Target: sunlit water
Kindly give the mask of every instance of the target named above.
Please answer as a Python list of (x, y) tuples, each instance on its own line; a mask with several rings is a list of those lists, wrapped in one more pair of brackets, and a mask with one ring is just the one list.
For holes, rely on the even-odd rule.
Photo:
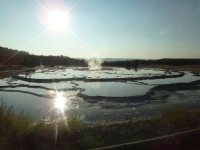
[(199, 80), (200, 78), (199, 76), (195, 76), (191, 73), (187, 72), (184, 73), (186, 74), (182, 77), (174, 78), (164, 79), (148, 80), (143, 80), (139, 81), (150, 85), (154, 84), (153, 85), (169, 84), (174, 83), (187, 83), (197, 80)]
[[(141, 69), (137, 71), (137, 72), (133, 70), (129, 70), (122, 68), (104, 68), (101, 70), (90, 70), (87, 68), (82, 67), (84, 68), (78, 67), (80, 68), (68, 68), (60, 70), (56, 69), (42, 69), (35, 71), (37, 72), (26, 74), (21, 74), (20, 76), (29, 78), (40, 79), (44, 79), (63, 78), (119, 78), (138, 77), (142, 77), (160, 75), (164, 75), (162, 74), (168, 75), (169, 73), (164, 70), (159, 69), (155, 70), (149, 69)], [(177, 74), (177, 72), (173, 72), (173, 74)]]
[(81, 93), (88, 95), (89, 96), (98, 96), (115, 97), (125, 97), (130, 96), (143, 95), (149, 91), (153, 86), (138, 84), (137, 82), (133, 83), (115, 82), (92, 82), (94, 83), (88, 82), (76, 82), (80, 88), (85, 89), (85, 91)]
[[(160, 108), (171, 103), (179, 103), (184, 102), (188, 103), (189, 101), (181, 97), (187, 97), (188, 93), (190, 94), (190, 100), (193, 99), (193, 102), (198, 103), (199, 91), (182, 91), (174, 93), (169, 93), (172, 95), (167, 98), (154, 101), (144, 100), (146, 101), (135, 101), (134, 96), (142, 96), (149, 92), (154, 87), (157, 85), (176, 83), (188, 83), (193, 81), (200, 80), (200, 76), (194, 76), (186, 71), (184, 77), (160, 79), (131, 81), (119, 82), (96, 82), (72, 81), (52, 83), (41, 83), (29, 82), (8, 78), (0, 80), (0, 98), (3, 103), (8, 106), (13, 106), (14, 112), (17, 113), (24, 111), (24, 113), (29, 115), (32, 119), (37, 120), (43, 118), (54, 116), (53, 115), (58, 107), (55, 107), (55, 103), (60, 108), (62, 108), (61, 104), (55, 102), (57, 98), (58, 92), (62, 93), (61, 101), (63, 99), (69, 103), (63, 103), (63, 109), (67, 109), (75, 111), (78, 114), (85, 120), (93, 121), (94, 120), (105, 119), (118, 120), (128, 118), (134, 118), (143, 115), (143, 116), (155, 113), (159, 113)], [(169, 76), (179, 74), (175, 71), (167, 72), (165, 70), (141, 69), (136, 72), (133, 70), (128, 70), (121, 68), (104, 68), (101, 70), (89, 70), (86, 68), (78, 67), (80, 68), (64, 68), (58, 69), (54, 68), (40, 69), (30, 73), (22, 74), (19, 76), (35, 79), (48, 79), (71, 78), (90, 78), (94, 79), (115, 78), (146, 77), (161, 76), (165, 75)], [(86, 100), (80, 95), (84, 95), (91, 100)], [(126, 102), (125, 97), (134, 97)], [(97, 97), (101, 97), (103, 99), (95, 99)], [(95, 98), (94, 102), (90, 99)], [(113, 100), (109, 100), (110, 96)]]

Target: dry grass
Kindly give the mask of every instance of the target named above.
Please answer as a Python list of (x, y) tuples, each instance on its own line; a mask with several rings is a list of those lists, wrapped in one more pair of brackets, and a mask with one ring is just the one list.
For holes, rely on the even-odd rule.
[(178, 66), (164, 65), (143, 65), (139, 67), (142, 68), (158, 68), (167, 69), (171, 69), (179, 71), (187, 71), (191, 72), (200, 73), (200, 65), (188, 65)]
[(181, 131), (185, 131), (196, 128), (200, 127), (200, 108), (196, 109), (190, 110), (180, 105), (169, 108), (162, 116), (155, 116), (145, 119), (141, 119), (136, 121), (130, 120), (124, 122), (120, 122), (116, 123), (108, 121), (100, 121), (91, 127), (83, 125), (75, 113), (69, 113), (68, 118), (64, 121), (60, 121), (49, 124), (46, 124), (42, 121), (35, 124), (25, 116), (23, 114), (19, 115), (15, 115), (12, 111), (12, 108), (7, 108), (2, 104), (0, 107), (0, 149), (39, 149), (43, 150), (48, 149), (87, 149), (112, 145), (123, 143), (136, 141), (165, 135)]

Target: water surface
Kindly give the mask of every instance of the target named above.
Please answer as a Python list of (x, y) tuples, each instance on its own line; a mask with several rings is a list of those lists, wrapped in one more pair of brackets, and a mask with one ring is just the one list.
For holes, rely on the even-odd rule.
[[(159, 114), (161, 108), (163, 108), (170, 104), (177, 103), (186, 103), (195, 104), (199, 103), (199, 91), (183, 91), (175, 92), (163, 91), (154, 95), (155, 100), (135, 101), (133, 98), (128, 101), (123, 101), (123, 98), (138, 96), (142, 96), (148, 93), (151, 89), (157, 85), (176, 83), (189, 83), (200, 79), (200, 76), (196, 76), (186, 71), (183, 77), (174, 78), (158, 79), (133, 81), (115, 82), (95, 82), (73, 81), (50, 83), (42, 83), (28, 82), (19, 80), (15, 80), (11, 78), (1, 79), (0, 82), (0, 100), (9, 107), (13, 105), (15, 113), (19, 113), (23, 111), (35, 120), (51, 116), (55, 111), (54, 105), (56, 97), (56, 92), (62, 92), (63, 97), (71, 103), (67, 106), (68, 109), (72, 109), (82, 116), (86, 120), (96, 120), (109, 118), (110, 119), (118, 120), (128, 118), (132, 118), (153, 114)], [(77, 68), (47, 68), (39, 69), (34, 72), (19, 75), (27, 78), (40, 79), (79, 78), (97, 79), (112, 78), (146, 77), (161, 76), (167, 75), (167, 76), (180, 74), (175, 71), (168, 71), (161, 69), (141, 69), (137, 72), (133, 70), (127, 70), (123, 68), (102, 68), (102, 70), (90, 70), (87, 68), (79, 67)], [(92, 102), (84, 100), (85, 99), (78, 94), (81, 94), (91, 97), (104, 97), (121, 98), (121, 101), (109, 101), (105, 99), (97, 100)], [(48, 95), (51, 97), (43, 97), (40, 95)]]

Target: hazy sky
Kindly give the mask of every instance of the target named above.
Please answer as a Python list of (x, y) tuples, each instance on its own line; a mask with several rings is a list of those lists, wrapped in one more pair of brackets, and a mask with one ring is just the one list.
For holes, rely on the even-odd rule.
[[(27, 51), (32, 54), (55, 55), (64, 55), (72, 57), (85, 57), (128, 58), (148, 58), (152, 59), (157, 58), (200, 58), (200, 0), (0, 0), (0, 45), (6, 47)], [(66, 10), (67, 14), (64, 19), (67, 19), (67, 29), (57, 33), (48, 28), (45, 22), (47, 19), (47, 12), (52, 12), (55, 6), (55, 10)]]

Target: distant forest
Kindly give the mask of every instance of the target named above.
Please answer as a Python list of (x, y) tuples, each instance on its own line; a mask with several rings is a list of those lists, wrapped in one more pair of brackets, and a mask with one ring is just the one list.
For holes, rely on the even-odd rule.
[[(28, 52), (15, 50), (4, 47), (0, 47), (0, 65), (16, 65), (28, 67), (33, 67), (42, 65), (45, 66), (80, 66), (84, 67), (88, 65), (86, 60), (82, 59), (78, 59), (72, 58), (65, 56), (48, 56), (29, 54)], [(200, 65), (200, 59), (168, 59), (148, 60), (133, 60), (129, 59), (131, 60), (113, 61), (106, 61), (102, 62), (102, 66), (120, 67), (124, 67), (128, 69), (135, 68), (136, 68), (140, 65), (171, 65), (175, 66), (188, 65)]]
[(87, 65), (85, 61), (84, 60), (76, 59), (64, 56), (49, 56), (37, 55), (29, 54), (28, 52), (15, 50), (3, 47), (0, 47), (0, 65), (17, 65), (29, 67), (33, 67), (42, 65), (47, 66), (85, 66)]

